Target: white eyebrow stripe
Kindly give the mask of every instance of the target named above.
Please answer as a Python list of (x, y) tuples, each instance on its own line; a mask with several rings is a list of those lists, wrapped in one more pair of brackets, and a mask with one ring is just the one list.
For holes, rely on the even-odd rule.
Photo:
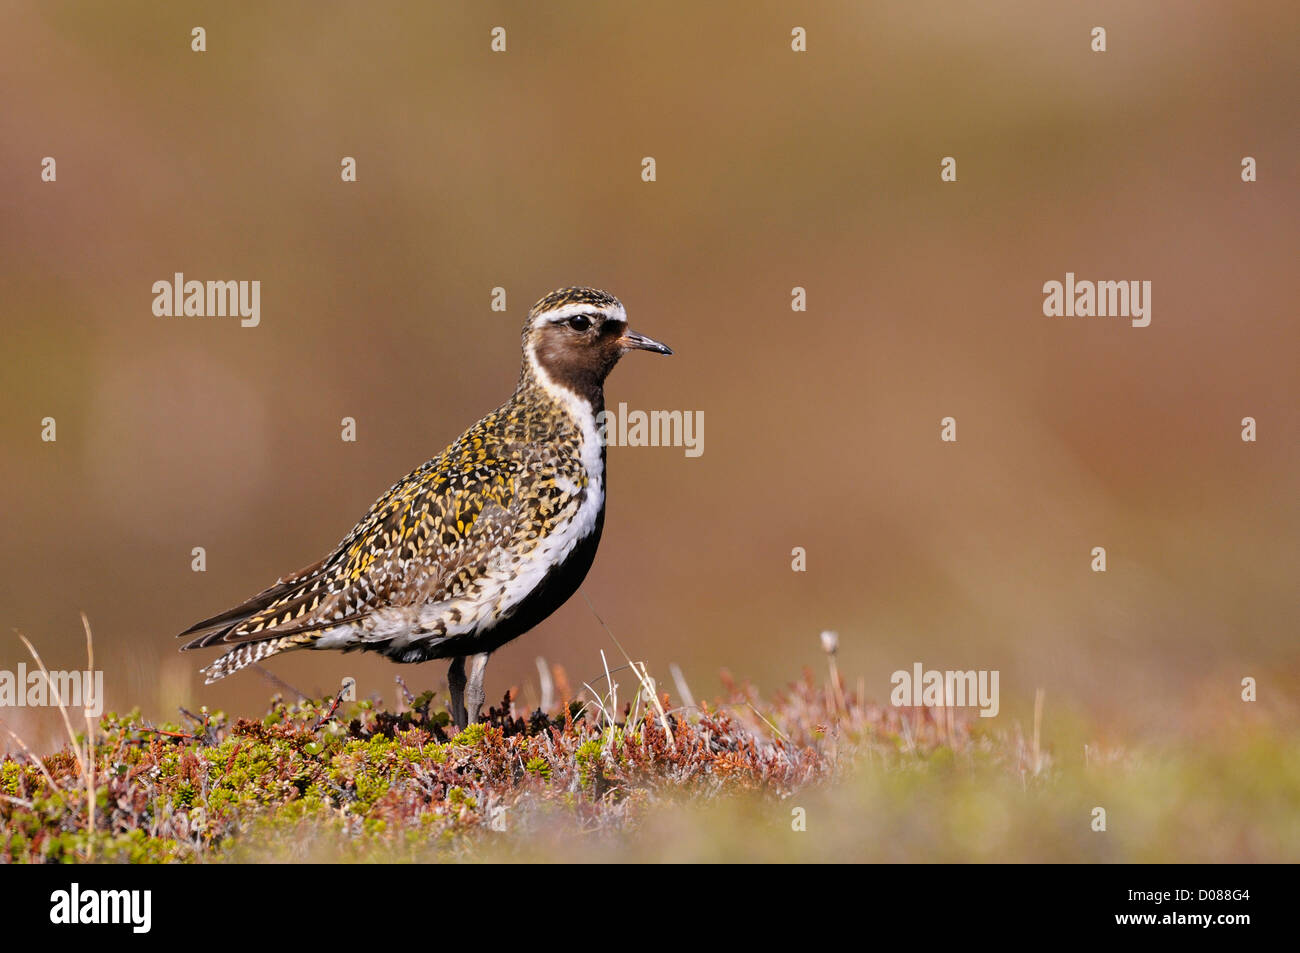
[(620, 304), (606, 307), (588, 303), (579, 302), (563, 306), (557, 309), (543, 313), (542, 318), (549, 323), (559, 322), (576, 315), (598, 313), (610, 320), (620, 321), (626, 323), (626, 315), (625, 310)]

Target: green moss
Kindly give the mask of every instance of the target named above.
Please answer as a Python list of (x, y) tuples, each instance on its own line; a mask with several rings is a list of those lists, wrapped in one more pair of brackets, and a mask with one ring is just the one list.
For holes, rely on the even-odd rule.
[(476, 723), (468, 726), (458, 735), (452, 740), (452, 744), (464, 746), (476, 746), (481, 743), (485, 735), (486, 727), (483, 723)]
[(17, 796), (19, 789), (19, 783), (22, 773), (20, 766), (14, 761), (6, 761), (0, 764), (0, 792), (12, 796)]
[(475, 798), (466, 794), (464, 790), (459, 786), (454, 786), (448, 789), (446, 797), (448, 804), (457, 807), (463, 807), (471, 809), (477, 809), (477, 802)]
[(355, 813), (366, 813), (375, 801), (389, 790), (390, 784), (387, 778), (364, 774), (356, 776), (355, 783), (356, 800), (349, 805), (349, 809)]
[(420, 757), (425, 761), (437, 764), (445, 764), (448, 759), (448, 753), (449, 745), (442, 745), (432, 742), (423, 746), (420, 751)]
[(604, 743), (601, 739), (592, 739), (579, 746), (574, 756), (578, 769), (580, 784), (585, 787), (592, 785), (601, 770), (601, 762)]
[(188, 782), (183, 782), (175, 786), (173, 790), (171, 804), (178, 809), (187, 809), (194, 803), (197, 793), (193, 785)]

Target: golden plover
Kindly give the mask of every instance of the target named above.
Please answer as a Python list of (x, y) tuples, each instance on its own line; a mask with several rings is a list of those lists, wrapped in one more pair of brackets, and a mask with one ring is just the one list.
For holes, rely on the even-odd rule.
[(603, 382), (621, 357), (634, 348), (671, 355), (669, 347), (628, 329), (624, 307), (614, 296), (592, 288), (570, 287), (547, 294), (530, 309), (522, 334), (523, 366), (514, 395), (439, 454), (391, 487), (329, 555), (311, 566), (287, 576), (244, 603), (190, 627), (184, 649), (229, 645), (228, 650), (203, 670), (208, 684), (272, 655), (303, 648), (376, 651), (404, 664), (449, 657), (450, 708), (459, 728), (477, 719), (484, 699), (483, 680), (489, 653), (537, 625), (573, 595), (591, 566), (602, 531), (605, 506), (605, 450), (595, 416), (604, 409)]

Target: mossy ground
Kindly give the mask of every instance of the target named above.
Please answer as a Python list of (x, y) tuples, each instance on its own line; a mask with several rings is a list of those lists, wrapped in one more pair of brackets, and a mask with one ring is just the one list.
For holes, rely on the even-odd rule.
[[(1248, 745), (1229, 733), (1185, 751), (1084, 750), (1067, 727), (1055, 741), (1081, 753), (1064, 758), (1016, 731), (993, 731), (977, 716), (895, 709), (830, 695), (808, 677), (766, 703), (742, 685), (716, 706), (659, 716), (641, 706), (614, 721), (576, 703), (555, 712), (515, 713), (507, 698), (480, 723), (457, 735), (426, 693), (401, 712), (380, 711), (372, 702), (274, 701), (264, 719), (227, 721), (220, 713), (199, 712), (192, 723), (144, 727), (137, 714), (103, 717), (93, 745), (95, 824), (88, 824), (86, 773), (71, 747), (43, 759), (43, 766), (9, 757), (0, 762), (0, 862), (418, 861), (496, 859), (817, 860), (1295, 860), (1300, 846), (1300, 749), (1294, 739), (1255, 725)], [(1108, 810), (1108, 831), (1092, 830), (1096, 806)]]

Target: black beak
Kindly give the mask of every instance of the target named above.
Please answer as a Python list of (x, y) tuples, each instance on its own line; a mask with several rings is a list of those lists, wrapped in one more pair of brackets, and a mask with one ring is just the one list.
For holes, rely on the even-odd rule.
[(672, 351), (669, 347), (640, 333), (628, 330), (619, 339), (619, 343), (625, 351), (635, 349), (646, 350), (666, 355), (672, 355)]

